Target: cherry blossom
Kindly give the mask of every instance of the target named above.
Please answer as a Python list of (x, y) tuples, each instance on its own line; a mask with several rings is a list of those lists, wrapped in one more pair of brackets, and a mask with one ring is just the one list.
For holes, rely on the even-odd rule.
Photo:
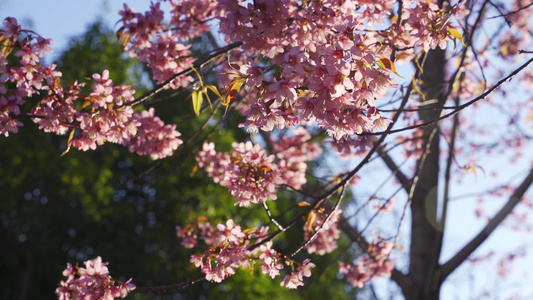
[(60, 300), (79, 299), (113, 299), (118, 297), (125, 298), (129, 292), (135, 289), (135, 285), (131, 283), (131, 279), (123, 283), (119, 281), (117, 286), (115, 280), (110, 275), (107, 267), (108, 263), (102, 261), (101, 256), (91, 260), (84, 261), (85, 268), (77, 267), (73, 268), (71, 264), (67, 263), (67, 267), (63, 272), (63, 276), (67, 277), (66, 281), (61, 281), (59, 286), (56, 290), (56, 294)]
[[(251, 267), (250, 263), (256, 260), (260, 261), (261, 272), (273, 279), (280, 275), (280, 271), (285, 267), (279, 261), (283, 260), (288, 264), (298, 264), (272, 248), (273, 242), (269, 241), (256, 247), (251, 241), (260, 240), (267, 235), (268, 227), (262, 227), (258, 229), (243, 231), (240, 225), (236, 225), (230, 218), (225, 224), (218, 224), (213, 228), (208, 221), (203, 220), (194, 226), (190, 225), (185, 228), (177, 227), (178, 236), (188, 241), (184, 245), (197, 245), (198, 241), (203, 241), (210, 249), (199, 255), (194, 254), (190, 256), (190, 262), (200, 269), (205, 275), (206, 280), (214, 282), (221, 282), (228, 277), (236, 273), (236, 268)], [(311, 268), (316, 267), (310, 260), (306, 259), (281, 282), (281, 286), (293, 289), (303, 285), (303, 277), (311, 277)]]
[(337, 240), (340, 236), (340, 231), (337, 227), (338, 219), (342, 212), (340, 208), (331, 213), (333, 214), (326, 223), (327, 215), (323, 215), (313, 218), (311, 224), (309, 224), (309, 219), (304, 226), (304, 239), (307, 240), (318, 230), (320, 231), (315, 235), (313, 239), (306, 247), (307, 252), (310, 254), (315, 253), (319, 255), (324, 255), (337, 249)]
[(386, 277), (390, 277), (391, 272), (394, 267), (394, 260), (388, 257), (393, 249), (393, 243), (390, 242), (378, 236), (370, 244), (366, 254), (359, 258), (359, 262), (356, 264), (349, 264), (341, 262), (339, 264), (339, 273), (345, 275), (346, 281), (352, 285), (352, 286), (362, 288), (366, 282), (373, 278)]
[(303, 277), (310, 277), (311, 273), (310, 269), (315, 267), (315, 264), (310, 261), (310, 259), (305, 259), (302, 263), (297, 269), (296, 271), (292, 271), (290, 275), (286, 275), (284, 279), (281, 283), (281, 286), (285, 286), (290, 289), (295, 289), (299, 286), (303, 286), (304, 285), (303, 281)]

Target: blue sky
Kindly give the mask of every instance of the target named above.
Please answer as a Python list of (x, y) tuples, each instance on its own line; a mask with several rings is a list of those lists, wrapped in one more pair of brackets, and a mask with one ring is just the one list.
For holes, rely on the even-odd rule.
[[(65, 48), (70, 37), (83, 33), (88, 25), (92, 23), (98, 17), (102, 18), (105, 23), (111, 27), (113, 27), (120, 17), (117, 12), (122, 8), (123, 1), (111, 0), (97, 0), (93, 1), (79, 0), (49, 0), (45, 1), (31, 0), (0, 0), (0, 18), (2, 21), (7, 17), (15, 17), (23, 27), (25, 29), (31, 29), (46, 38), (51, 38), (56, 42), (53, 46), (55, 53), (58, 53)], [(132, 0), (127, 3), (134, 6), (136, 11), (141, 12), (149, 8), (150, 1), (146, 0)]]

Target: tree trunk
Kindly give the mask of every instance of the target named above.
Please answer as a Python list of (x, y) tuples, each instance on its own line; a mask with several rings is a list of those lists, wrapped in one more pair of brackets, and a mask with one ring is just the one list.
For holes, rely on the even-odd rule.
[[(423, 128), (425, 138), (424, 142), (427, 152), (417, 161), (418, 179), (414, 181), (412, 196), (411, 211), (412, 215), (411, 232), (409, 279), (411, 287), (408, 291), (404, 291), (405, 299), (439, 299), (439, 294), (442, 281), (438, 273), (440, 252), (442, 243), (444, 224), (444, 220), (439, 219), (438, 212), (438, 200), (439, 162), (440, 158), (439, 147), (439, 132), (438, 123)], [(425, 122), (434, 121), (440, 114), (445, 101), (443, 94), (445, 78), (444, 68), (445, 64), (445, 52), (439, 49), (429, 51), (423, 68), (422, 81), (422, 91), (425, 95), (423, 110), (419, 114), (421, 120)]]

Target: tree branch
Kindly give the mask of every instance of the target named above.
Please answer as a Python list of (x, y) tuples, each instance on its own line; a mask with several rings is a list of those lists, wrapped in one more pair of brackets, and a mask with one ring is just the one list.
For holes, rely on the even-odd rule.
[(191, 280), (179, 283), (168, 285), (162, 286), (140, 287), (135, 287), (137, 288), (131, 292), (134, 293), (161, 293), (179, 290), (199, 282), (205, 279), (205, 275)]
[(378, 132), (367, 132), (358, 134), (362, 136), (369, 135), (378, 135), (396, 133), (428, 126), (431, 125), (456, 114), (467, 107), (479, 101), (484, 99), (497, 89), (510, 80), (528, 66), (533, 63), (533, 57), (510, 74), (501, 80), (496, 84), (486, 91), (479, 96), (459, 106), (453, 111), (449, 113), (443, 115), (431, 121), (426, 122), (417, 125), (407, 126), (403, 128), (393, 130), (389, 130)]
[(390, 157), (383, 147), (379, 147), (378, 149), (378, 153), (382, 159), (382, 160), (389, 169), (394, 175), (395, 177), (402, 186), (405, 191), (409, 192), (411, 185), (411, 180), (407, 178), (407, 176), (400, 170), (399, 166), (397, 166), (393, 159)]
[(511, 196), (505, 205), (500, 210), (476, 236), (467, 244), (453, 257), (447, 262), (442, 265), (441, 268), (440, 280), (441, 282), (462, 263), (463, 263), (466, 258), (482, 244), (499, 225), (512, 211), (514, 207), (518, 204), (525, 193), (533, 182), (533, 168), (529, 174)]
[(207, 57), (201, 60), (197, 61), (190, 67), (172, 76), (168, 79), (162, 83), (156, 86), (155, 88), (136, 99), (133, 102), (126, 104), (130, 106), (134, 106), (139, 104), (145, 101), (149, 98), (167, 88), (173, 80), (181, 76), (184, 76), (194, 72), (193, 67), (198, 70), (204, 67), (208, 63), (229, 52), (229, 51), (242, 45), (242, 42), (236, 42), (231, 44), (217, 50)]

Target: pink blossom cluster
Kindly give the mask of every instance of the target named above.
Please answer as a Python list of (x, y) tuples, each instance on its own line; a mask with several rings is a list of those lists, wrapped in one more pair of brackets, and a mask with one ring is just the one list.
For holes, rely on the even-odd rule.
[[(423, 145), (424, 147), (423, 141), (424, 131), (421, 129), (417, 129), (409, 136), (399, 136), (396, 138), (397, 144), (402, 144), (404, 157), (412, 159), (419, 159), (423, 153)], [(418, 125), (424, 122), (419, 120), (420, 121), (415, 121), (413, 125)]]
[(210, 31), (210, 25), (209, 21), (221, 14), (221, 9), (223, 8), (217, 0), (167, 0), (171, 3), (170, 12), (171, 16), (170, 27), (176, 31), (176, 33), (182, 40), (187, 41), (199, 36), (203, 33)]
[(293, 133), (292, 135), (284, 135), (276, 140), (271, 140), (272, 152), (275, 153), (278, 163), (277, 163), (280, 176), (285, 184), (295, 189), (299, 189), (307, 182), (306, 175), (308, 161), (312, 161), (322, 153), (322, 149), (318, 143), (312, 143), (312, 135), (303, 127), (298, 127)]
[(372, 207), (378, 211), (378, 213), (384, 213), (392, 211), (392, 210), (396, 205), (396, 200), (395, 198), (391, 198), (387, 200), (376, 204)]
[(233, 197), (237, 199), (236, 205), (243, 206), (248, 206), (253, 203), (262, 203), (268, 200), (277, 200), (276, 190), (283, 182), (276, 164), (274, 162), (275, 156), (266, 154), (259, 144), (254, 146), (250, 141), (245, 143), (233, 143), (233, 151), (229, 154), (216, 152), (213, 143), (204, 143), (202, 151), (197, 155), (198, 167), (205, 168), (209, 176), (216, 182), (223, 186), (227, 187)]
[(425, 52), (438, 47), (445, 49), (448, 41), (454, 40), (454, 36), (449, 33), (450, 28), (457, 31), (458, 27), (453, 25), (450, 19), (454, 15), (459, 19), (469, 12), (464, 7), (465, 3), (463, 2), (451, 8), (449, 7), (440, 8), (435, 1), (420, 1), (410, 0), (408, 1), (403, 1), (403, 8), (401, 16), (401, 20), (409, 20), (398, 27), (396, 23), (390, 28), (389, 33), (390, 43), (399, 48), (422, 47)]
[[(453, 14), (462, 12), (457, 6), (452, 9), (441, 9), (431, 2), (406, 1), (403, 7), (403, 18), (415, 21), (402, 23), (401, 29), (393, 23), (385, 32), (390, 35), (391, 43), (383, 43), (383, 32), (366, 31), (382, 21), (384, 16), (390, 16), (395, 1), (344, 1), (334, 4), (329, 1), (311, 2), (287, 1), (255, 1), (248, 3), (227, 0), (220, 3), (226, 7), (220, 11), (225, 13), (219, 17), (221, 31), (229, 42), (242, 41), (245, 54), (237, 57), (238, 61), (232, 61), (233, 65), (238, 65), (237, 74), (233, 74), (245, 79), (247, 91), (242, 100), (250, 106), (244, 113), (247, 119), (243, 124), (251, 133), (260, 129), (270, 131), (275, 127), (283, 128), (316, 120), (336, 141), (343, 141), (346, 136), (385, 128), (390, 120), (381, 116), (375, 106), (375, 101), (383, 96), (389, 87), (395, 86), (389, 69), (377, 68), (375, 62), (381, 57), (390, 56), (393, 44), (400, 39), (406, 48), (421, 47), (426, 51), (438, 47), (443, 47), (455, 37), (448, 33), (448, 29), (456, 29), (449, 20)], [(255, 60), (257, 53), (272, 58), (269, 62), (259, 64)], [(222, 72), (221, 77), (228, 76), (226, 72)], [(226, 78), (221, 82), (230, 82)]]
[(311, 268), (315, 268), (315, 264), (310, 261), (310, 259), (305, 259), (301, 265), (297, 267), (296, 271), (292, 271), (290, 275), (286, 275), (281, 283), (281, 286), (285, 286), (290, 289), (295, 289), (299, 286), (303, 286), (304, 285), (303, 281), (303, 277), (311, 277)]
[[(310, 239), (317, 230), (318, 232), (311, 242), (306, 247), (307, 252), (310, 254), (315, 253), (319, 255), (324, 255), (333, 252), (337, 247), (337, 241), (340, 235), (340, 230), (337, 228), (339, 216), (343, 213), (341, 209), (336, 209), (326, 222), (328, 215), (324, 214), (307, 221), (303, 228), (304, 230), (304, 238), (306, 241)], [(309, 224), (310, 220), (313, 223)]]
[[(284, 260), (288, 264), (297, 264), (296, 262), (289, 260), (272, 248), (272, 241), (269, 241), (250, 251), (253, 240), (259, 240), (267, 236), (268, 227), (263, 227), (256, 229), (241, 230), (241, 226), (235, 224), (230, 218), (225, 224), (218, 224), (215, 228), (207, 221), (203, 220), (194, 225), (190, 225), (184, 228), (176, 226), (178, 237), (182, 238), (182, 245), (191, 248), (197, 245), (198, 240), (202, 240), (210, 249), (199, 255), (191, 255), (190, 261), (206, 275), (207, 280), (215, 282), (221, 282), (228, 277), (235, 274), (235, 268), (253, 268), (252, 261), (259, 261), (262, 273), (274, 279), (284, 267), (280, 261)], [(304, 285), (302, 277), (311, 277), (310, 269), (316, 266), (307, 259), (281, 281), (281, 285), (293, 289)]]
[[(382, 117), (374, 107), (374, 100), (382, 97), (395, 80), (389, 78), (390, 70), (374, 68), (377, 39), (365, 38), (355, 43), (348, 39), (348, 45), (328, 45), (316, 52), (306, 52), (297, 47), (289, 47), (282, 53), (276, 55), (271, 62), (276, 65), (255, 66), (246, 60), (239, 70), (239, 76), (252, 82), (248, 87), (247, 95), (255, 99), (244, 99), (250, 103), (249, 109), (244, 112), (247, 119), (241, 126), (246, 126), (251, 133), (259, 129), (270, 131), (275, 127), (280, 128), (316, 121), (335, 139), (339, 140), (346, 136), (384, 127), (389, 120)], [(280, 69), (279, 73), (266, 72), (273, 68)], [(360, 50), (368, 47), (364, 53)], [(256, 78), (261, 74), (261, 78)]]
[[(40, 59), (43, 57), (45, 52), (52, 52), (50, 45), (54, 42), (49, 39), (45, 39), (40, 36), (33, 40), (29, 36), (19, 41), (19, 35), (23, 32), (28, 32), (22, 29), (15, 18), (6, 18), (3, 23), (5, 30), (0, 29), (0, 38), (2, 50), (0, 53), (0, 134), (8, 136), (10, 132), (17, 133), (19, 127), (24, 124), (13, 117), (21, 114), (20, 108), (25, 102), (24, 98), (40, 93), (40, 91), (49, 90), (48, 86), (54, 83), (55, 79), (62, 75), (60, 72), (55, 71), (55, 65), (51, 65), (46, 67), (39, 64)], [(18, 66), (8, 67), (7, 55), (13, 50), (17, 50), (14, 55), (20, 58)], [(15, 83), (15, 89), (8, 91), (4, 84), (9, 81)]]
[[(45, 66), (38, 64), (45, 51), (51, 52), (52, 41), (41, 37), (33, 38), (29, 36), (19, 41), (19, 36), (23, 31), (14, 18), (7, 18), (3, 24), (6, 29), (0, 31), (0, 35), (7, 50), (0, 52), (0, 133), (6, 136), (11, 132), (16, 133), (23, 123), (13, 117), (21, 114), (20, 107), (31, 95), (40, 94), (42, 98), (32, 109), (31, 116), (33, 121), (39, 124), (39, 128), (46, 132), (51, 132), (62, 135), (70, 132), (68, 147), (72, 146), (84, 151), (93, 149), (106, 142), (122, 144), (141, 155), (149, 155), (156, 160), (171, 155), (182, 142), (179, 138), (180, 134), (173, 125), (165, 125), (154, 113), (153, 109), (136, 114), (131, 106), (135, 92), (131, 87), (124, 85), (115, 86), (110, 78), (107, 70), (92, 76), (92, 92), (88, 95), (83, 95), (81, 91), (85, 84), (76, 82), (64, 87), (61, 83), (61, 72), (55, 70), (55, 65)], [(14, 56), (20, 57), (19, 66), (8, 66), (8, 62), (4, 54), (16, 49)], [(11, 82), (15, 84), (16, 89), (7, 90), (4, 83)]]
[(509, 1), (511, 5), (510, 9), (513, 13), (505, 16), (506, 20), (511, 24), (509, 32), (507, 34), (500, 37), (499, 45), (501, 45), (501, 50), (499, 54), (504, 58), (510, 60), (515, 60), (518, 53), (518, 50), (527, 48), (531, 40), (531, 36), (529, 33), (531, 26), (533, 25), (530, 17), (533, 12), (533, 8), (528, 0), (515, 0), (513, 1)]
[(303, 128), (295, 130), (294, 136), (281, 138), (272, 145), (277, 155), (268, 155), (264, 149), (258, 144), (254, 145), (250, 142), (233, 144), (233, 149), (229, 154), (216, 152), (213, 143), (205, 143), (197, 156), (198, 166), (205, 169), (208, 175), (217, 183), (226, 187), (237, 200), (236, 205), (243, 206), (248, 206), (253, 203), (262, 203), (268, 200), (277, 200), (276, 189), (283, 184), (299, 189), (306, 181), (305, 173), (307, 169), (306, 162), (312, 160), (321, 153), (321, 148), (316, 144), (310, 143), (310, 134)]
[(133, 115), (133, 120), (137, 120), (139, 123), (137, 134), (129, 140), (126, 144), (131, 152), (135, 152), (140, 155), (149, 155), (154, 160), (164, 158), (173, 154), (173, 152), (184, 142), (178, 137), (182, 136), (180, 132), (176, 130), (176, 124), (165, 124), (159, 117), (155, 116), (155, 112), (153, 108), (149, 109)]
[(362, 288), (366, 282), (373, 278), (385, 277), (389, 277), (394, 267), (394, 260), (389, 258), (389, 256), (394, 247), (392, 242), (390, 242), (380, 237), (376, 237), (370, 244), (366, 254), (359, 258), (359, 262), (356, 264), (348, 264), (341, 262), (340, 263), (339, 273), (344, 275), (348, 283), (355, 287)]
[[(191, 55), (189, 49), (191, 45), (186, 45), (182, 43), (183, 36), (179, 34), (180, 30), (170, 30), (169, 26), (163, 24), (164, 13), (160, 7), (160, 2), (150, 4), (150, 10), (143, 14), (137, 13), (131, 8), (124, 4), (123, 9), (119, 13), (122, 17), (123, 27), (119, 30), (119, 34), (124, 41), (123, 45), (129, 53), (131, 57), (136, 57), (147, 64), (152, 70), (152, 76), (159, 83), (163, 82), (173, 75), (191, 67), (195, 60)], [(181, 76), (176, 78), (170, 83), (170, 87), (174, 89), (181, 87), (187, 87), (194, 79), (190, 76)], [(175, 11), (179, 5), (173, 2), (173, 10)], [(179, 20), (175, 16), (172, 20)]]
[(61, 281), (59, 286), (55, 292), (59, 300), (79, 299), (90, 300), (104, 299), (125, 298), (129, 292), (135, 289), (135, 285), (131, 283), (131, 279), (123, 283), (119, 282), (115, 286), (115, 281), (109, 274), (107, 266), (108, 262), (102, 262), (101, 256), (91, 260), (84, 261), (85, 268), (77, 267), (73, 268), (71, 264), (67, 262), (67, 268), (62, 272), (63, 276), (68, 277), (66, 281)]
[(330, 146), (341, 158), (348, 159), (354, 156), (359, 156), (366, 155), (367, 151), (372, 148), (372, 141), (367, 137), (363, 136), (361, 137), (347, 136), (337, 140), (332, 140), (324, 142), (325, 144)]
[[(131, 106), (123, 105), (134, 100), (134, 91), (129, 87), (123, 85), (119, 86), (114, 86), (112, 81), (109, 77), (109, 71), (104, 70), (102, 74), (93, 74), (94, 83), (92, 87), (93, 92), (87, 97), (87, 103), (92, 106), (92, 110), (88, 112), (80, 111), (76, 113), (76, 120), (81, 130), (80, 136), (72, 142), (73, 146), (85, 151), (89, 149), (95, 150), (97, 145), (101, 145), (106, 142), (123, 144), (137, 134), (137, 127), (141, 124), (132, 118), (133, 114), (133, 110)], [(38, 115), (41, 113), (38, 106), (34, 113)], [(46, 118), (46, 114), (42, 115)]]
[[(206, 279), (209, 281), (220, 282), (235, 273), (235, 268), (242, 267), (247, 267), (249, 263), (248, 257), (251, 253), (247, 248), (249, 242), (245, 239), (246, 235), (242, 231), (240, 225), (235, 225), (231, 219), (224, 224), (219, 224), (210, 230), (211, 235), (205, 236), (204, 242), (211, 248), (202, 255), (191, 255), (190, 262), (201, 269), (202, 273), (206, 274)], [(205, 225), (210, 227), (209, 222)]]
[[(250, 105), (245, 113), (247, 120), (244, 124), (251, 132), (258, 129), (271, 130), (316, 120), (337, 140), (349, 135), (384, 127), (389, 120), (380, 116), (374, 105), (375, 99), (381, 98), (389, 87), (394, 86), (394, 81), (390, 77), (390, 70), (376, 68), (375, 62), (379, 55), (386, 56), (391, 54), (392, 44), (383, 43), (379, 32), (366, 31), (376, 23), (382, 23), (383, 16), (390, 16), (395, 1), (345, 1), (341, 3), (285, 1), (256, 1), (249, 3), (228, 0), (218, 1), (170, 1), (171, 21), (167, 26), (162, 24), (163, 14), (158, 3), (152, 5), (149, 11), (144, 14), (136, 13), (127, 6), (121, 11), (123, 26), (119, 31), (120, 35), (127, 37), (126, 49), (149, 64), (160, 82), (191, 64), (182, 60), (189, 56), (188, 47), (178, 41), (188, 41), (209, 29), (207, 25), (211, 19), (219, 19), (221, 33), (225, 35), (228, 42), (243, 42), (244, 55), (241, 55), (239, 72), (247, 81), (249, 99), (242, 99)], [(451, 16), (462, 11), (457, 7), (442, 10), (430, 2), (420, 2), (406, 1), (402, 17), (417, 20), (415, 27), (406, 22), (400, 29), (390, 25), (389, 31), (392, 42), (400, 40), (408, 47), (422, 46), (426, 50), (441, 46), (453, 38), (446, 30), (454, 28), (449, 21)], [(268, 57), (271, 61), (258, 66), (253, 59), (259, 53)], [(185, 86), (192, 78), (185, 76), (174, 87)], [(440, 26), (434, 28), (430, 26), (434, 20)]]

